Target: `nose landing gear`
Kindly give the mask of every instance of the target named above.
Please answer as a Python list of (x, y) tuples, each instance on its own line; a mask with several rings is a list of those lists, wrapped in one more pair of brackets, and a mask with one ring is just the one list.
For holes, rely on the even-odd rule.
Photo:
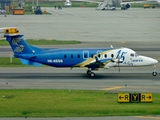
[(153, 71), (152, 75), (155, 76), (157, 75), (156, 69), (156, 65), (153, 66)]

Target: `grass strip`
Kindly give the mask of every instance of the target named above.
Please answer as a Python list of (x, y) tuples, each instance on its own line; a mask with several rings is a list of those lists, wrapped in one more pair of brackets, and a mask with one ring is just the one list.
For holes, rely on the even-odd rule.
[[(26, 42), (30, 45), (56, 45), (71, 44), (80, 44), (81, 42), (80, 41), (70, 40), (48, 40), (42, 39), (40, 40), (26, 40)], [(0, 46), (10, 45), (9, 44), (6, 40), (0, 40)]]
[[(26, 65), (22, 64), (19, 58), (16, 58), (12, 57), (12, 61), (11, 63), (10, 57), (0, 57), (0, 67), (34, 67), (30, 65)], [(47, 67), (47, 65), (42, 65), (42, 67)]]
[(10, 58), (11, 57), (0, 57), (0, 67), (23, 67), (28, 66), (30, 65), (25, 65), (21, 64), (20, 59), (18, 58), (14, 58), (13, 56), (12, 61), (11, 63)]
[[(20, 60), (21, 59), (12, 57), (12, 62), (11, 62), (9, 57), (0, 57), (0, 67), (34, 67), (30, 65), (23, 65)], [(42, 67), (49, 67), (46, 65), (42, 65)]]
[(1, 109), (0, 110), (0, 117), (22, 117), (26, 116), (31, 117), (73, 117), (82, 116), (80, 117), (87, 116), (122, 116), (149, 115), (156, 115), (160, 114), (160, 95), (158, 94), (153, 94), (153, 103), (117, 103), (117, 94), (110, 94), (105, 91), (82, 90), (57, 90), (29, 89), (11, 89), (9, 90), (1, 90), (0, 95), (0, 105)]

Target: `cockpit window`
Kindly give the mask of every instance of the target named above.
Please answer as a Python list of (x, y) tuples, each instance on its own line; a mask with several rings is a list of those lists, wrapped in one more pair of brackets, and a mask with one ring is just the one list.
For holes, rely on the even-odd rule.
[(137, 53), (135, 53), (135, 56), (138, 57), (140, 55)]
[(137, 53), (131, 53), (130, 56), (132, 57), (136, 56), (134, 57), (137, 57), (140, 55)]
[(134, 53), (130, 53), (132, 54), (129, 56), (134, 57)]

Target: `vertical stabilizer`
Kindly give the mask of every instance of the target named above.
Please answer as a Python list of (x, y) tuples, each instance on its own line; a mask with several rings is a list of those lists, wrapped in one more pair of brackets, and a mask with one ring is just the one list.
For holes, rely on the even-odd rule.
[(22, 36), (24, 35), (20, 35), (18, 30), (15, 28), (6, 28), (5, 30), (4, 28), (4, 33), (5, 33), (4, 37), (6, 37), (6, 39), (9, 43), (11, 47), (13, 52), (15, 53), (13, 54), (27, 54), (34, 53), (34, 49), (33, 51), (32, 49), (25, 41)]
[(14, 34), (6, 34), (3, 36), (7, 38), (6, 39), (9, 43), (11, 47), (13, 52), (17, 54), (23, 54), (32, 53), (35, 51), (32, 51), (31, 47), (26, 43), (22, 36), (24, 35)]

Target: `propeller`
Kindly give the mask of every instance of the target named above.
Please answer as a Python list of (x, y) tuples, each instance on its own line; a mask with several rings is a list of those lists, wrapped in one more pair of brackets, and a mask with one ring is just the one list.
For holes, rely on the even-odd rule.
[(118, 69), (120, 73), (120, 65), (119, 67), (120, 59), (122, 58), (118, 57)]
[(112, 59), (111, 61), (118, 65), (119, 73), (120, 71), (120, 63), (124, 62), (123, 61), (119, 56), (117, 59)]
[(120, 57), (118, 57), (118, 61), (119, 73), (120, 71), (120, 63), (123, 63), (123, 59)]

